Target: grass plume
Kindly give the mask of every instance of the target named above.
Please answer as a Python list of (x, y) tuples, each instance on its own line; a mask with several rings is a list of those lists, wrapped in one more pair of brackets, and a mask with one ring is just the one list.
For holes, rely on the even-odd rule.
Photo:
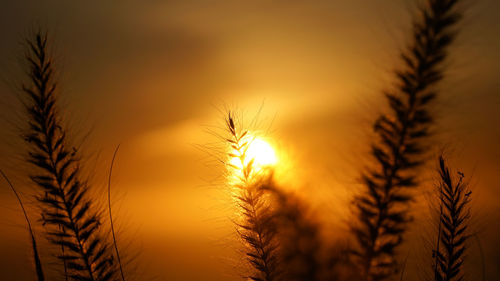
[(29, 128), (24, 136), (29, 149), (27, 160), (33, 167), (30, 177), (39, 190), (37, 198), (42, 210), (42, 220), (47, 232), (48, 239), (53, 244), (63, 247), (65, 251), (58, 257), (67, 267), (69, 279), (84, 281), (104, 281), (111, 280), (115, 277), (116, 267), (113, 261), (113, 256), (104, 237), (100, 232), (101, 220), (88, 194), (89, 187), (82, 177), (77, 154), (77, 149), (68, 143), (67, 135), (56, 107), (56, 100), (57, 84), (54, 77), (54, 66), (48, 51), (47, 35), (41, 31), (34, 33), (32, 38), (27, 39), (27, 50), (25, 58), (29, 66), (28, 81), (22, 88), (26, 98), (25, 103)]
[(44, 281), (45, 279), (41, 262), (41, 260), (38, 253), (38, 249), (35, 236), (33, 231), (32, 226), (23, 203), (18, 193), (9, 179), (5, 173), (0, 168), (0, 173), (5, 180), (8, 184), (15, 195), (21, 208), (25, 218), (30, 234), (33, 253), (33, 259), (34, 259), (37, 278), (38, 281)]
[(410, 189), (418, 185), (416, 169), (422, 165), (425, 154), (425, 141), (429, 134), (429, 129), (433, 122), (429, 107), (437, 94), (435, 86), (443, 77), (443, 62), (447, 56), (449, 46), (454, 38), (453, 28), (461, 17), (456, 8), (458, 0), (427, 0), (420, 10), (419, 17), (415, 19), (412, 33), (413, 41), (401, 55), (404, 67), (394, 72), (397, 79), (397, 87), (392, 91), (385, 94), (390, 110), (388, 114), (379, 116), (374, 124), (374, 129), (378, 139), (372, 143), (371, 154), (377, 165), (361, 173), (365, 189), (354, 201), (358, 222), (351, 226), (357, 245), (353, 250), (353, 257), (362, 275), (362, 280), (375, 281), (385, 279), (397, 272), (397, 263), (395, 257), (395, 251), (402, 242), (407, 223), (410, 219), (408, 212), (408, 204), (412, 199)]
[(442, 155), (439, 159), (439, 170), (440, 178), (439, 193), (440, 207), (439, 226), (437, 238), (436, 248), (433, 253), (434, 259), (434, 281), (441, 281), (463, 280), (463, 266), (464, 256), (466, 248), (465, 244), (468, 238), (467, 232), (468, 220), (470, 216), (468, 205), (470, 201), (471, 191), (468, 190), (467, 184), (463, 182), (464, 174), (458, 171), (458, 180), (455, 181), (450, 172)]
[(229, 155), (230, 159), (237, 159), (240, 165), (236, 165), (227, 163), (231, 171), (236, 175), (237, 179), (233, 186), (235, 189), (235, 197), (241, 212), (241, 220), (237, 222), (239, 236), (245, 242), (246, 246), (245, 250), (247, 259), (249, 263), (254, 270), (248, 278), (254, 281), (278, 281), (280, 276), (279, 272), (276, 237), (276, 229), (273, 211), (266, 197), (266, 190), (264, 187), (267, 183), (265, 179), (259, 178), (253, 168), (253, 159), (247, 159), (246, 153), (251, 141), (246, 138), (248, 131), (241, 131), (235, 124), (234, 116), (229, 112), (226, 122), (226, 126), (229, 136), (226, 140), (229, 144), (231, 148)]

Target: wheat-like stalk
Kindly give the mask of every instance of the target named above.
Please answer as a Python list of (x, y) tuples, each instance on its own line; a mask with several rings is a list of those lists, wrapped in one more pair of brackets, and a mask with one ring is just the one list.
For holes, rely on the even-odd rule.
[(364, 190), (354, 201), (358, 221), (351, 227), (358, 246), (352, 250), (355, 262), (359, 267), (363, 280), (375, 281), (384, 279), (397, 272), (397, 264), (395, 258), (395, 250), (401, 244), (409, 217), (407, 206), (412, 196), (408, 189), (418, 185), (416, 169), (422, 165), (425, 153), (425, 140), (429, 133), (429, 126), (434, 122), (428, 107), (437, 95), (435, 86), (443, 77), (442, 61), (447, 57), (447, 50), (454, 37), (453, 29), (461, 15), (456, 10), (458, 0), (427, 0), (413, 26), (413, 42), (401, 55), (405, 67), (395, 72), (398, 83), (396, 90), (385, 94), (390, 108), (390, 113), (379, 117), (373, 125), (378, 138), (372, 145), (372, 155), (377, 165), (362, 173)]
[(37, 244), (34, 232), (26, 210), (20, 196), (7, 176), (0, 168), (0, 173), (5, 180), (8, 184), (15, 195), (17, 199), (22, 211), (26, 221), (30, 235), (33, 252), (33, 258), (35, 263), (35, 267), (38, 281), (44, 281), (45, 279), (42, 265), (40, 257), (39, 257)]
[(232, 159), (237, 159), (241, 165), (236, 165), (227, 163), (231, 171), (237, 175), (237, 181), (231, 185), (236, 189), (235, 197), (241, 212), (241, 220), (237, 222), (239, 236), (245, 242), (246, 246), (245, 250), (247, 258), (254, 271), (248, 278), (255, 281), (275, 281), (279, 279), (278, 259), (277, 254), (276, 229), (273, 212), (266, 197), (266, 191), (263, 187), (267, 184), (265, 180), (258, 177), (253, 168), (253, 159), (247, 159), (246, 153), (250, 144), (246, 137), (249, 131), (241, 131), (236, 127), (233, 115), (229, 112), (226, 122), (226, 126), (229, 136), (226, 140), (230, 146), (231, 150), (228, 156)]
[(433, 253), (435, 259), (434, 270), (435, 281), (442, 281), (463, 280), (464, 276), (462, 271), (467, 238), (468, 240), (467, 230), (470, 213), (468, 205), (470, 201), (470, 196), (471, 192), (467, 188), (467, 184), (463, 182), (464, 174), (458, 171), (458, 181), (455, 181), (451, 175), (449, 170), (442, 155), (439, 159), (439, 172), (440, 176), (439, 193), (440, 208), (439, 223), (439, 228), (437, 238), (437, 246)]
[(50, 242), (64, 249), (63, 253), (57, 257), (63, 261), (68, 270), (67, 276), (73, 280), (98, 281), (104, 281), (111, 280), (115, 277), (116, 269), (108, 243), (100, 232), (101, 220), (99, 215), (88, 194), (89, 186), (83, 181), (76, 149), (68, 144), (67, 136), (56, 108), (56, 92), (57, 86), (54, 76), (54, 67), (48, 52), (47, 35), (41, 32), (37, 32), (27, 42), (28, 50), (26, 54), (26, 59), (29, 66), (28, 78), (29, 82), (23, 86), (23, 91), (26, 97), (26, 106), (29, 128), (24, 136), (29, 150), (27, 160), (35, 168), (29, 175), (40, 191), (37, 198), (42, 210), (42, 221), (47, 230), (47, 235)]

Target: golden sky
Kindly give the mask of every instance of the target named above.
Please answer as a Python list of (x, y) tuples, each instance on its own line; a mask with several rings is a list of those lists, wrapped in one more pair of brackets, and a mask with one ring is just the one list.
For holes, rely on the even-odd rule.
[[(14, 88), (21, 77), (16, 66), (23, 52), (21, 40), (33, 23), (48, 27), (54, 39), (54, 51), (61, 82), (63, 112), (80, 139), (86, 130), (93, 131), (83, 144), (89, 153), (94, 183), (103, 187), (113, 150), (118, 143), (123, 144), (116, 163), (113, 187), (117, 194), (115, 207), (124, 243), (141, 252), (149, 274), (163, 280), (235, 280), (238, 255), (230, 218), (232, 214), (222, 182), (220, 167), (208, 153), (206, 146), (218, 140), (207, 132), (223, 125), (221, 110), (235, 109), (250, 122), (260, 109), (258, 129), (268, 137), (286, 163), (289, 176), (283, 183), (301, 194), (323, 213), (330, 230), (344, 231), (343, 221), (348, 217), (347, 202), (358, 184), (359, 159), (367, 155), (371, 121), (376, 114), (384, 110), (383, 90), (391, 86), (391, 71), (398, 63), (398, 52), (405, 44), (414, 0), (358, 0), (264, 1), (216, 0), (32, 1), (20, 0), (0, 2), (0, 74), (3, 82), (0, 86), (1, 168), (11, 173), (15, 183), (28, 195), (29, 188), (18, 165), (22, 154), (13, 151), (18, 145), (16, 126), (23, 123)], [(447, 65), (448, 75), (442, 86), (442, 96), (435, 108), (438, 118), (433, 157), (443, 149), (453, 155), (453, 165), (471, 176), (478, 212), (489, 215), (489, 220), (479, 219), (477, 223), (487, 242), (500, 235), (500, 229), (484, 226), (500, 219), (500, 147), (500, 52), (500, 2), (495, 0), (467, 1), (468, 11)], [(26, 270), (29, 259), (29, 249), (21, 215), (9, 189), (2, 182), (0, 190), (0, 253), (8, 253), (9, 259), (0, 254), (0, 277), (9, 274), (29, 279), (32, 273)], [(500, 276), (498, 243), (487, 251), (489, 276)], [(431, 189), (434, 163), (430, 162), (425, 185)]]

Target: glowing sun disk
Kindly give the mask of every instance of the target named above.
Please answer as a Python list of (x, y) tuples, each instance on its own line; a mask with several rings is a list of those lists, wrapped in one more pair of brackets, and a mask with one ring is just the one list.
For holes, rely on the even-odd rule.
[(251, 138), (247, 138), (248, 145), (244, 159), (242, 164), (241, 159), (236, 155), (240, 155), (240, 152), (236, 151), (232, 151), (235, 156), (230, 159), (230, 164), (236, 167), (240, 170), (247, 165), (253, 160), (252, 167), (255, 172), (259, 172), (262, 168), (267, 167), (273, 166), (279, 161), (273, 148), (269, 143), (264, 140), (260, 138)]
[(277, 164), (277, 158), (274, 150), (270, 144), (262, 139), (256, 138), (249, 145), (247, 152), (247, 157), (249, 160), (254, 159), (254, 165), (262, 167), (265, 166), (271, 166)]

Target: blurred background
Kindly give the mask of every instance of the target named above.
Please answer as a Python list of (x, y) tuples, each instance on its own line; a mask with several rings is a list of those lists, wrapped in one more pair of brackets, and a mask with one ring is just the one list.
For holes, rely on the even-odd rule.
[[(410, 37), (411, 15), (419, 1), (316, 0), (312, 1), (159, 0), (137, 1), (0, 1), (0, 95), (0, 167), (7, 172), (29, 203), (35, 201), (21, 164), (23, 148), (18, 130), (24, 125), (22, 104), (17, 99), (24, 72), (19, 66), (24, 52), (23, 39), (35, 25), (50, 30), (61, 89), (61, 109), (77, 142), (81, 143), (88, 157), (89, 174), (97, 195), (104, 199), (106, 179), (114, 148), (121, 143), (113, 174), (113, 208), (119, 230), (118, 245), (131, 257), (138, 253), (139, 280), (236, 280), (240, 273), (237, 268), (241, 260), (231, 218), (234, 214), (224, 182), (224, 170), (208, 147), (222, 143), (213, 133), (223, 127), (224, 112), (232, 108), (249, 124), (257, 120), (253, 127), (273, 145), (279, 159), (280, 184), (294, 191), (309, 203), (324, 227), (324, 237), (332, 241), (345, 236), (350, 215), (349, 202), (359, 185), (360, 159), (368, 157), (372, 118), (386, 109), (382, 91), (393, 86), (391, 71), (400, 64), (398, 54)], [(426, 225), (430, 219), (426, 198), (434, 186), (436, 157), (442, 150), (452, 155), (452, 165), (470, 177), (473, 190), (474, 228), (478, 233), (484, 250), (488, 280), (500, 279), (500, 228), (496, 225), (500, 218), (500, 92), (500, 37), (499, 2), (495, 0), (465, 1), (466, 14), (447, 64), (447, 77), (441, 85), (442, 95), (435, 109), (438, 118), (433, 145), (414, 213), (416, 222)], [(29, 280), (33, 276), (30, 258), (30, 249), (22, 215), (8, 186), (2, 182), (0, 192), (0, 275), (7, 280)], [(407, 273), (415, 280), (421, 267), (426, 233), (412, 228), (402, 254), (409, 257)], [(472, 268), (480, 268), (479, 246), (473, 244), (469, 253)], [(38, 219), (36, 206), (29, 204), (32, 221)], [(42, 230), (38, 228), (39, 239), (43, 245)]]

